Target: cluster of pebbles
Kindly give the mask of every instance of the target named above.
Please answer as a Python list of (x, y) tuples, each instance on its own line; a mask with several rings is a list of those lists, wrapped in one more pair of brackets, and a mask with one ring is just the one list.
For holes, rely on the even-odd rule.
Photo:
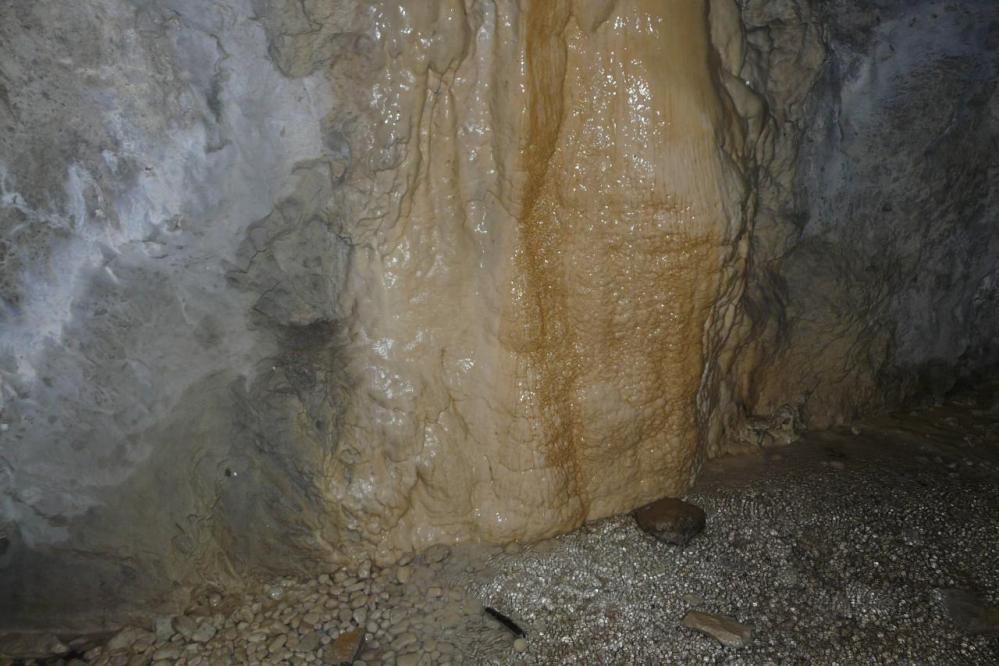
[[(591, 523), (570, 534), (533, 545), (437, 547), (382, 569), (366, 563), (355, 569), (324, 573), (311, 580), (280, 580), (240, 598), (208, 593), (186, 615), (152, 621), (145, 628), (127, 628), (95, 647), (63, 637), (62, 657), (38, 663), (138, 665), (143, 664), (382, 664), (406, 666), (457, 664), (999, 664), (999, 410), (970, 405), (929, 410), (807, 436), (793, 447), (711, 461), (687, 499), (706, 512), (706, 528), (697, 536), (649, 533), (630, 515)], [(647, 517), (654, 528), (673, 508)], [(489, 611), (489, 607), (524, 633), (522, 637)]]
[[(218, 664), (390, 664), (402, 666), (478, 663), (475, 657), (483, 645), (495, 652), (525, 652), (528, 643), (490, 616), (477, 598), (466, 593), (466, 586), (450, 584), (446, 581), (476, 576), (476, 562), (483, 564), (498, 549), (468, 548), (465, 557), (451, 561), (451, 548), (437, 545), (416, 558), (406, 557), (389, 568), (376, 568), (369, 561), (352, 570), (343, 569), (305, 581), (286, 578), (270, 584), (251, 597), (228, 597), (218, 592), (206, 595), (204, 603), (183, 616), (157, 618), (150, 628), (125, 627), (106, 642), (83, 651), (74, 658), (59, 660), (69, 665), (131, 666), (146, 665), (208, 666)], [(66, 652), (74, 649), (72, 642), (64, 647)]]

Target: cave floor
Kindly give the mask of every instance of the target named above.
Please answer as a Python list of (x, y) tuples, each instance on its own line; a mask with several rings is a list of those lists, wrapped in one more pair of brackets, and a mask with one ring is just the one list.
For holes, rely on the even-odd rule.
[[(999, 664), (999, 606), (999, 551), (999, 403), (991, 389), (934, 407), (872, 419), (851, 427), (807, 434), (794, 446), (710, 461), (687, 499), (708, 512), (706, 531), (682, 548), (656, 542), (638, 529), (630, 515), (599, 521), (557, 538), (529, 546), (440, 548), (386, 569), (331, 572), (311, 581), (274, 581), (254, 597), (210, 599), (183, 619), (161, 622), (159, 634), (137, 631), (104, 648), (78, 650), (76, 663), (126, 664), (335, 663), (336, 637), (360, 622), (369, 632), (357, 664)], [(680, 625), (681, 619), (690, 608), (731, 616), (755, 629), (749, 644), (734, 649)], [(523, 642), (482, 611), (488, 605), (509, 616), (527, 632)]]

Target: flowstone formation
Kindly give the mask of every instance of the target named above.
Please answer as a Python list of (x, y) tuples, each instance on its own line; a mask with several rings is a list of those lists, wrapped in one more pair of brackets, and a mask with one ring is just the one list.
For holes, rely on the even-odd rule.
[[(793, 439), (801, 425), (823, 425), (913, 394), (920, 378), (946, 379), (994, 360), (996, 257), (994, 165), (995, 107), (994, 9), (988, 3), (882, 2), (862, 10), (847, 3), (661, 0), (300, 0), (97, 0), (85, 3), (13, 0), (0, 13), (0, 623), (93, 628), (138, 609), (182, 603), (190, 585), (233, 586), (253, 573), (292, 574), (369, 555), (382, 564), (436, 543), (534, 541), (687, 489), (708, 453)], [(931, 107), (942, 90), (953, 103)]]
[[(735, 238), (742, 228), (741, 138), (733, 110), (713, 77), (707, 5), (657, 2), (583, 3), (441, 5), (437, 13), (397, 8), (380, 16), (393, 53), (373, 87), (385, 91), (356, 112), (382, 121), (405, 109), (398, 123), (381, 129), (393, 146), (392, 169), (365, 159), (348, 177), (346, 186), (370, 193), (360, 227), (344, 227), (353, 252), (340, 306), (349, 313), (341, 352), (352, 389), (345, 403), (337, 451), (328, 462), (326, 500), (344, 526), (383, 548), (412, 548), (455, 539), (531, 540), (572, 528), (589, 519), (620, 512), (665, 494), (681, 494), (695, 473), (710, 403), (696, 404), (708, 350), (726, 330), (716, 319), (740, 270)], [(365, 154), (383, 155), (377, 144)]]

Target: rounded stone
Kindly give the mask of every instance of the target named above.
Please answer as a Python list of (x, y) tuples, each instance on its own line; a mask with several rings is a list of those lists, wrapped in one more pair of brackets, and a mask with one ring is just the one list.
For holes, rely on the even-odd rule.
[(637, 509), (633, 513), (636, 522), (641, 529), (660, 541), (680, 546), (685, 545), (694, 537), (704, 531), (706, 520), (705, 513), (700, 507), (676, 498), (662, 498)]

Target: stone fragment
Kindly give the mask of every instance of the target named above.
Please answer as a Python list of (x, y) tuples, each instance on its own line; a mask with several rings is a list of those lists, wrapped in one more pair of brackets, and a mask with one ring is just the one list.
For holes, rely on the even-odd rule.
[(268, 645), (268, 651), (273, 654), (277, 652), (284, 647), (287, 640), (287, 635), (277, 635)]
[(483, 611), (516, 636), (523, 637), (525, 634), (524, 630), (513, 620), (505, 614), (491, 607), (486, 606)]
[(321, 642), (321, 634), (317, 631), (313, 631), (308, 633), (301, 639), (296, 647), (297, 652), (314, 652), (319, 646)]
[(127, 650), (137, 643), (152, 643), (154, 639), (153, 634), (145, 630), (133, 627), (126, 627), (120, 631), (110, 639), (107, 645), (107, 650), (112, 653), (122, 652)]
[(450, 556), (451, 552), (450, 548), (446, 545), (442, 544), (437, 544), (427, 549), (423, 555), (425, 560), (430, 563), (439, 563), (445, 561)]
[(340, 634), (327, 650), (327, 654), (329, 663), (335, 666), (339, 666), (343, 664), (351, 664), (356, 658), (362, 647), (364, 638), (364, 632), (363, 628), (357, 628)]
[(400, 584), (406, 584), (411, 578), (412, 574), (412, 570), (407, 566), (400, 566), (397, 571), (396, 578)]
[(695, 607), (704, 605), (705, 601), (701, 596), (694, 594), (689, 593), (683, 595), (683, 600), (686, 605)]
[(179, 645), (171, 644), (158, 649), (153, 653), (152, 658), (154, 661), (165, 660), (176, 660), (180, 658), (181, 654), (181, 649)]
[(360, 563), (358, 570), (358, 579), (365, 580), (369, 578), (371, 574), (371, 564), (370, 560), (366, 559)]
[(689, 611), (682, 620), (682, 625), (711, 636), (724, 645), (732, 647), (740, 647), (745, 645), (752, 639), (752, 627), (742, 624), (733, 618), (727, 616), (696, 611)]
[(419, 664), (420, 656), (418, 653), (407, 653), (399, 656), (396, 661), (396, 666), (416, 666)]
[(513, 645), (513, 649), (517, 652), (522, 653), (527, 651), (528, 645), (526, 640), (522, 638), (519, 638), (514, 641)]
[(195, 632), (198, 628), (197, 623), (191, 618), (185, 615), (181, 615), (173, 618), (173, 628), (187, 640), (192, 640)]
[(633, 515), (639, 527), (644, 531), (660, 541), (676, 545), (685, 545), (695, 536), (701, 533), (705, 526), (705, 512), (695, 505), (676, 498), (662, 498), (635, 510)]
[(987, 604), (973, 594), (964, 590), (954, 589), (944, 589), (939, 592), (944, 609), (956, 627), (967, 634), (992, 634), (999, 633), (999, 606)]
[(173, 624), (173, 618), (168, 616), (162, 616), (155, 619), (154, 624), (154, 633), (157, 641), (164, 642), (169, 640), (176, 633)]
[(203, 622), (191, 636), (191, 640), (192, 640), (198, 643), (205, 643), (211, 640), (215, 635), (217, 631), (215, 627), (210, 622)]

